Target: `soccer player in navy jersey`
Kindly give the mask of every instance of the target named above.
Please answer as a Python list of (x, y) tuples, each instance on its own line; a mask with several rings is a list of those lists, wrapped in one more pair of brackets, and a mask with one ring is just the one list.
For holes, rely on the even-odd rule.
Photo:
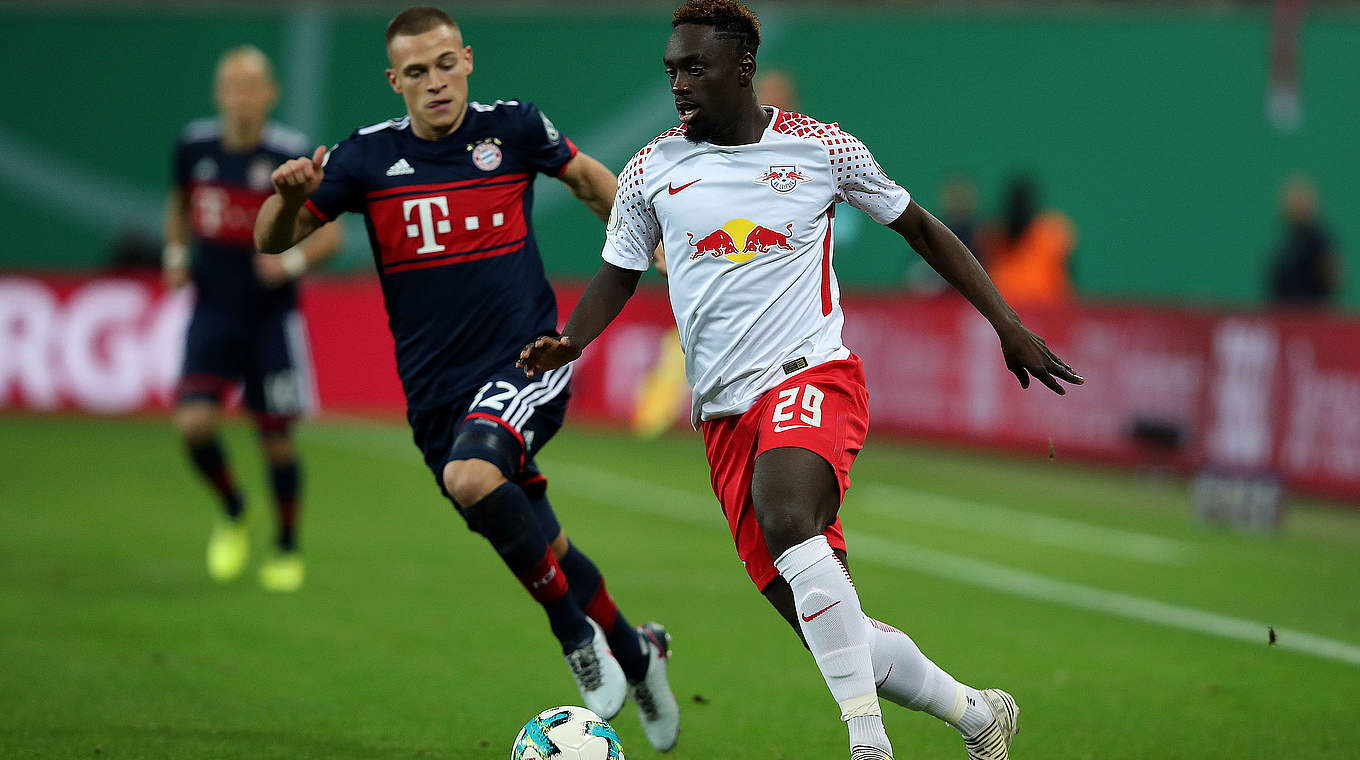
[(608, 218), (616, 187), (613, 173), (575, 147), (532, 103), (514, 100), (483, 104), (467, 100), (473, 56), (454, 20), (438, 8), (413, 7), (396, 16), (386, 30), (387, 80), (405, 102), (407, 116), (360, 129), (328, 152), (325, 147), (281, 166), (272, 176), (276, 192), (262, 207), (254, 233), (261, 251), (283, 251), (344, 211), (364, 214), (387, 309), (414, 438), (443, 493), (450, 498), (472, 530), (482, 534), (545, 611), (588, 708), (609, 719), (618, 713), (628, 692), (633, 693), (648, 739), (661, 751), (675, 745), (679, 709), (666, 681), (667, 633), (658, 623), (632, 628), (607, 593), (597, 567), (565, 536), (546, 497), (546, 483), (533, 457), (561, 425), (569, 393), (570, 367), (529, 380), (515, 365), (521, 346), (539, 336), (556, 334), (557, 308), (530, 226), (533, 180), (538, 173), (556, 177), (601, 220)]
[(174, 152), (174, 183), (166, 206), (163, 272), (166, 285), (175, 289), (192, 280), (197, 296), (187, 335), (178, 404), (174, 418), (197, 472), (217, 490), (224, 512), (209, 541), (206, 560), (211, 578), (224, 582), (239, 576), (250, 553), (243, 499), (227, 465), (217, 432), (225, 395), (238, 383), (244, 383), (244, 403), (255, 416), (261, 447), (269, 466), (277, 519), (277, 553), (260, 568), (259, 581), (271, 591), (295, 591), (304, 581), (304, 566), (298, 550), (296, 524), (301, 477), (297, 455), (289, 432), (293, 419), (313, 405), (312, 379), (304, 325), (297, 308), (297, 277), (339, 249), (339, 227), (330, 224), (306, 243), (276, 258), (257, 254), (252, 235), (254, 216), (272, 189), (271, 172), (307, 145), (302, 135), (266, 120), (278, 96), (269, 61), (259, 49), (247, 46), (226, 51), (217, 64), (213, 89), (219, 117), (192, 122), (183, 132)]

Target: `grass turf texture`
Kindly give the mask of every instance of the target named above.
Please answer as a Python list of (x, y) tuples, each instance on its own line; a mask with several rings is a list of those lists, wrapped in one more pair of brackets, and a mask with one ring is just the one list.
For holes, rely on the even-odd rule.
[[(225, 431), (232, 464), (249, 495), (257, 550), (247, 577), (222, 587), (208, 581), (201, 556), (215, 507), (165, 421), (0, 416), (0, 757), (203, 758), (504, 758), (521, 723), (545, 707), (580, 701), (543, 617), (492, 553), (441, 500), (404, 426), (330, 421), (300, 430), (306, 482), (301, 540), (310, 566), (308, 584), (297, 596), (270, 595), (254, 584), (254, 570), (272, 534), (270, 501), (252, 433), (238, 424)], [(969, 557), (1077, 583), (1360, 644), (1360, 513), (1315, 506), (1297, 508), (1278, 537), (1247, 536), (1199, 528), (1191, 521), (1184, 485), (1048, 462), (1046, 451), (1027, 461), (877, 443), (862, 454), (843, 515), (851, 532), (851, 565), (867, 611), (908, 631), (928, 655), (969, 684), (1011, 689), (1024, 709), (1015, 758), (1316, 758), (1349, 756), (1360, 744), (1360, 666), (1267, 646), (1264, 626), (1258, 642), (1238, 641), (1028, 598), (967, 582)], [(709, 488), (700, 443), (686, 434), (648, 444), (611, 433), (567, 429), (540, 458), (568, 533), (601, 565), (611, 591), (632, 621), (662, 620), (675, 635), (672, 681), (685, 713), (676, 758), (845, 758), (844, 731), (813, 661), (745, 579)], [(886, 722), (900, 758), (960, 760), (964, 749), (956, 733), (933, 719), (885, 703)], [(630, 759), (653, 757), (630, 703), (614, 722)], [(1143, 557), (1122, 555), (1115, 529), (1141, 534), (1166, 551)], [(906, 569), (892, 559), (926, 550), (942, 553), (938, 573)], [(964, 499), (967, 529), (951, 524), (944, 499)]]

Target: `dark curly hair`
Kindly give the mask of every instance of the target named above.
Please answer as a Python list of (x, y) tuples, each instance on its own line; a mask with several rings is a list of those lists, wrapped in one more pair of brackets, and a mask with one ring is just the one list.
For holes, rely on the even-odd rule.
[(734, 0), (689, 0), (674, 11), (672, 24), (673, 28), (682, 24), (699, 24), (713, 26), (719, 38), (734, 39), (740, 44), (742, 51), (755, 55), (760, 43), (760, 31), (759, 22), (755, 14), (743, 4)]

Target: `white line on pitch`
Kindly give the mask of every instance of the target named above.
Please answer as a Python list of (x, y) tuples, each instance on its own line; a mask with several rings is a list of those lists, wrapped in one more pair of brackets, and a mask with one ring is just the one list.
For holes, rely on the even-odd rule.
[[(1051, 578), (1011, 567), (855, 531), (845, 531), (852, 551), (858, 560), (946, 579), (1016, 596), (1264, 646), (1268, 624)], [(634, 511), (721, 531), (725, 525), (715, 498), (576, 463), (551, 468), (550, 480), (554, 485)], [(1360, 646), (1301, 631), (1276, 626), (1277, 647), (1360, 667)]]
[(1072, 550), (1161, 564), (1185, 564), (1190, 558), (1193, 549), (1186, 542), (1145, 533), (1106, 527), (1070, 519), (1038, 514), (1004, 506), (951, 497), (914, 489), (871, 483), (862, 487), (858, 496), (851, 490), (849, 505), (852, 509), (857, 506), (875, 515), (980, 534), (1015, 539)]
[[(1243, 642), (1261, 644), (1268, 624), (1051, 578), (1034, 573), (961, 555), (847, 530), (847, 538), (857, 559), (1013, 595)], [(685, 489), (663, 485), (581, 464), (562, 461), (562, 467), (549, 467), (550, 483), (583, 496), (607, 502), (622, 508), (725, 534), (725, 524), (715, 498)], [(1360, 646), (1293, 629), (1276, 627), (1277, 647), (1360, 667)], [(329, 436), (320, 431), (304, 435), (310, 442), (356, 452), (386, 461), (419, 462), (419, 455), (413, 449), (408, 457), (388, 446), (375, 447), (346, 436)], [(550, 456), (549, 464), (560, 461)]]

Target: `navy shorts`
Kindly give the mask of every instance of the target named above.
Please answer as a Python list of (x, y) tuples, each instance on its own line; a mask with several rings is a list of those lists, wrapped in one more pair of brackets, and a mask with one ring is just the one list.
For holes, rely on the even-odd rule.
[(445, 405), (423, 410), (410, 409), (407, 414), (414, 440), (442, 493), (448, 497), (443, 481), (443, 469), (452, 460), (479, 459), (495, 464), (506, 478), (521, 485), (532, 500), (542, 495), (547, 482), (534, 463), (534, 456), (562, 426), (570, 393), (571, 365), (528, 378), (512, 361), (487, 378), (474, 390)]
[(238, 384), (244, 384), (243, 401), (264, 429), (285, 429), (293, 418), (315, 412), (316, 398), (305, 325), (301, 314), (295, 310), (284, 311), (272, 316), (244, 319), (209, 308), (196, 307), (187, 330), (184, 359), (178, 397), (181, 402), (204, 399), (221, 403)]

